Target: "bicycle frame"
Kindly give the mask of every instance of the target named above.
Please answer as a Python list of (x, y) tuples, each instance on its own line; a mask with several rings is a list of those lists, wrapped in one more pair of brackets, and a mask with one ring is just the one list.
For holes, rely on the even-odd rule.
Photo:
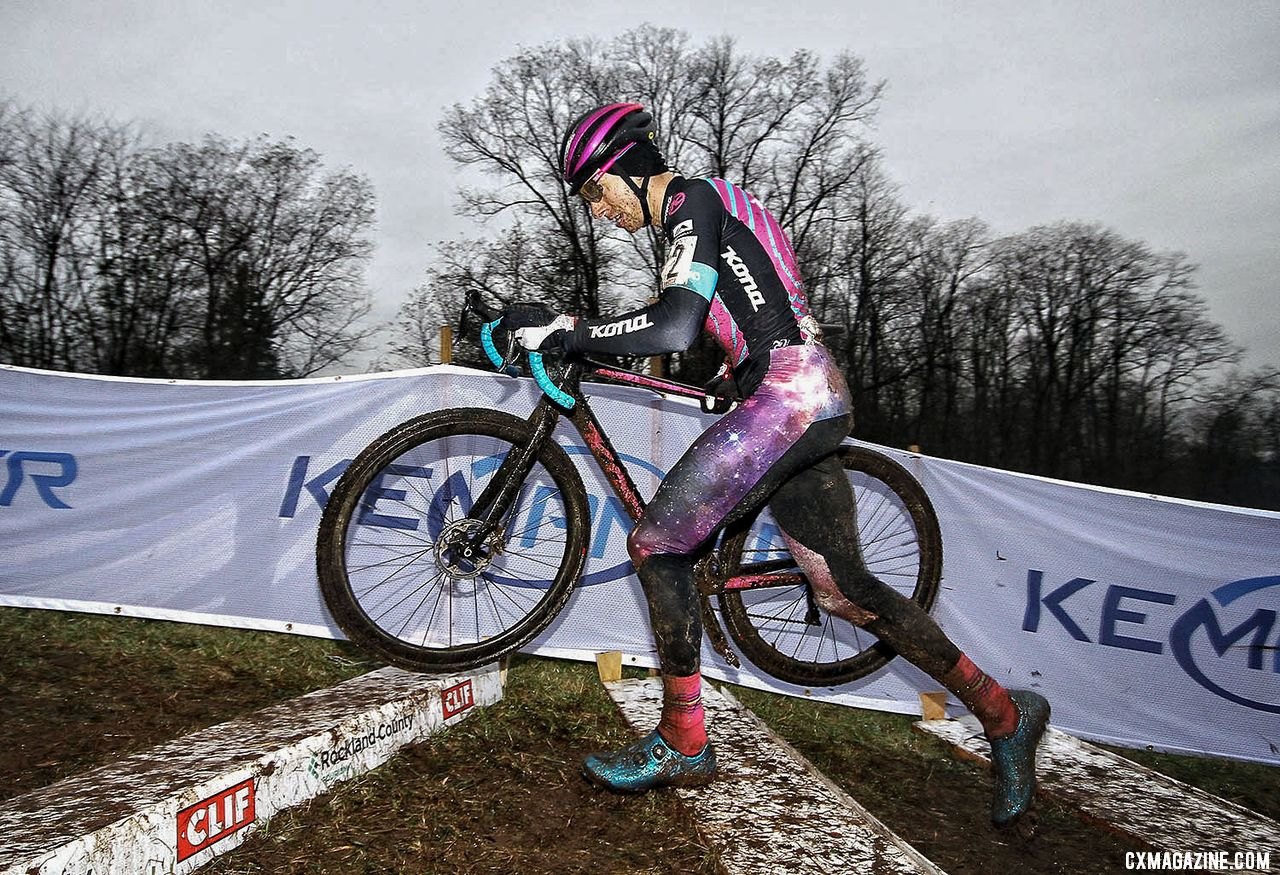
[[(544, 441), (550, 439), (559, 417), (566, 416), (580, 436), (632, 521), (638, 521), (644, 510), (645, 504), (634, 481), (595, 414), (581, 387), (583, 372), (610, 383), (650, 389), (662, 394), (701, 399), (704, 393), (696, 387), (587, 360), (569, 364), (565, 369), (561, 387), (575, 401), (568, 413), (544, 393), (528, 418), (535, 437), (520, 453), (511, 453), (476, 502), (471, 513), (495, 524), (515, 496)], [(715, 651), (731, 665), (740, 666), (710, 605), (710, 597), (725, 591), (796, 585), (803, 582), (802, 574), (780, 573), (794, 564), (784, 559), (749, 564), (745, 573), (724, 577), (712, 561), (712, 553), (708, 552), (695, 563), (695, 575), (704, 629)]]
[[(645, 500), (583, 391), (583, 379), (647, 389), (664, 397), (704, 399), (702, 389), (588, 360), (565, 362), (552, 379), (538, 351), (516, 351), (518, 335), (507, 330), (505, 357), (492, 340), (501, 318), (474, 306), (483, 319), (479, 341), (490, 362), (502, 373), (523, 356), (541, 392), (523, 419), (506, 412), (460, 407), (419, 415), (388, 430), (359, 453), (333, 488), (317, 534), (317, 573), (326, 604), (347, 636), (392, 663), (417, 671), (474, 666), (525, 645), (550, 624), (578, 587), (591, 545), (591, 497), (556, 435), (561, 416), (567, 417), (632, 522), (645, 518)], [(779, 679), (804, 686), (841, 684), (878, 669), (895, 656), (881, 641), (839, 634), (839, 622), (859, 620), (829, 609), (829, 591), (816, 592), (754, 506), (691, 555), (703, 629), (715, 651), (730, 665), (741, 665), (729, 642), (758, 668)], [(936, 515), (921, 485), (899, 463), (869, 449), (848, 447), (837, 456), (856, 501), (866, 499), (870, 512), (850, 516), (859, 529), (860, 555), (902, 593), (928, 610), (937, 594), (941, 569), (941, 542)], [(403, 528), (369, 512), (376, 501), (396, 501), (411, 518)], [(555, 553), (547, 561), (530, 552), (539, 540), (535, 530), (545, 523), (563, 528), (541, 538)], [(424, 489), (419, 478), (433, 478), (434, 461), (444, 461), (436, 483)], [(483, 571), (508, 552), (514, 558), (489, 575)], [(521, 561), (538, 563), (533, 577), (520, 573)], [(461, 453), (448, 447), (454, 436), (463, 437)], [(554, 499), (563, 519), (543, 509)], [(514, 525), (529, 522), (515, 541)], [(542, 587), (547, 567), (555, 571)]]

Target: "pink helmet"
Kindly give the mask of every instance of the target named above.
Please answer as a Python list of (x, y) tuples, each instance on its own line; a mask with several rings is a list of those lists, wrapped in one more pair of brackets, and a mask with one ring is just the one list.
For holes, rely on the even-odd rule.
[(587, 112), (571, 125), (563, 139), (560, 152), (561, 175), (572, 194), (576, 194), (583, 183), (598, 173), (607, 171), (627, 153), (633, 153), (621, 167), (638, 175), (664, 171), (666, 167), (656, 146), (653, 142), (656, 132), (652, 117), (639, 103), (612, 103)]

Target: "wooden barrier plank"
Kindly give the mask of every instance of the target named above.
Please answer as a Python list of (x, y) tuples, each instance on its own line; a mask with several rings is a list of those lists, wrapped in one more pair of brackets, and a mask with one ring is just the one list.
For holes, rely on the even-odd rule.
[[(1191, 850), (1247, 852), (1280, 850), (1280, 823), (1057, 730), (1050, 725), (1037, 751), (1037, 774), (1041, 791), (1069, 802), (1088, 817), (1137, 840), (1156, 850), (1183, 853)], [(958, 755), (990, 764), (990, 748), (975, 718), (969, 715), (953, 720), (918, 721), (914, 727), (950, 742)]]
[[(722, 871), (731, 875), (786, 872), (801, 875), (836, 872), (935, 873), (943, 872), (861, 807), (857, 802), (830, 781), (726, 691), (704, 684), (703, 697), (709, 735), (716, 747), (720, 773), (710, 786), (679, 789), (675, 791), (694, 813), (700, 834), (717, 850)], [(607, 690), (636, 732), (648, 732), (657, 724), (662, 707), (661, 679), (632, 679), (606, 684)]]
[(380, 765), (400, 750), (502, 698), (501, 674), (495, 667), (445, 676), (419, 674), (388, 667), (120, 759), (116, 762), (0, 803), (0, 874), (13, 875), (40, 873), (145, 875), (189, 872), (237, 845), (275, 813), (324, 793), (338, 783)]

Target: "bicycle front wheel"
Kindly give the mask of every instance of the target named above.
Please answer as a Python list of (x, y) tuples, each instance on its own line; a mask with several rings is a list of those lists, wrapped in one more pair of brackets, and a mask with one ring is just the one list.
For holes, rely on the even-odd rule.
[(324, 599), (337, 624), (353, 642), (390, 663), (410, 670), (449, 671), (475, 667), (518, 649), (548, 626), (567, 601), (584, 565), (590, 520), (585, 489), (566, 453), (552, 441), (545, 442), (511, 506), (492, 530), (469, 516), (473, 504), (513, 449), (530, 445), (532, 434), (526, 421), (498, 411), (468, 408), (435, 412), (407, 422), (384, 434), (358, 455), (337, 483), (322, 515), (317, 545), (317, 570)]
[[(754, 665), (776, 678), (802, 686), (836, 686), (864, 676), (886, 665), (897, 653), (866, 630), (832, 616), (818, 607), (808, 584), (784, 546), (778, 527), (765, 510), (721, 541), (719, 565), (725, 577), (762, 574), (766, 583), (739, 590), (725, 590), (718, 600), (730, 636)], [(936, 598), (942, 569), (942, 544), (936, 514), (923, 488), (904, 468), (882, 454), (861, 447), (845, 446), (840, 449), (841, 460), (854, 492), (860, 545), (867, 568), (879, 579), (930, 611)], [(778, 573), (780, 584), (768, 585), (767, 578)]]

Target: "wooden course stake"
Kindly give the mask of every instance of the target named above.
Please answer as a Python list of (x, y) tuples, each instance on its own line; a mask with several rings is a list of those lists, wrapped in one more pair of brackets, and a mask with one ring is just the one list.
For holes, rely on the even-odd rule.
[(943, 720), (947, 719), (945, 708), (947, 697), (947, 691), (929, 691), (919, 693), (922, 719), (926, 721)]
[(598, 674), (602, 683), (611, 683), (621, 679), (621, 663), (622, 655), (619, 650), (596, 653), (596, 658)]

